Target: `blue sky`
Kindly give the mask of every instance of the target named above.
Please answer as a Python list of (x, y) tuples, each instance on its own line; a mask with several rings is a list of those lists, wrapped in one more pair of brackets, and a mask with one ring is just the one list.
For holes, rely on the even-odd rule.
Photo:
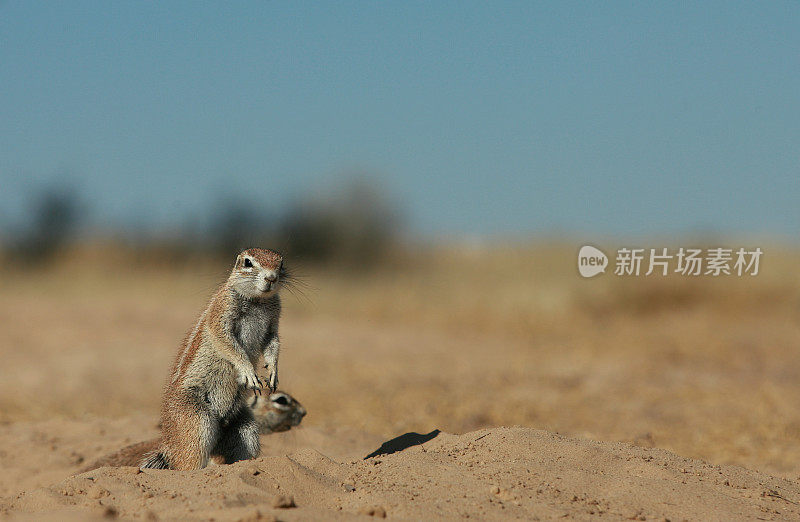
[(231, 2), (217, 5), (189, 2), (63, 2), (5, 1), (0, 10), (0, 223), (20, 222), (29, 193), (53, 180), (75, 187), (89, 205), (94, 223), (109, 227), (134, 223), (158, 230), (203, 214), (220, 196), (241, 194), (275, 212), (297, 197), (325, 194), (352, 170), (375, 173), (404, 209), (411, 231), (432, 235), (685, 234), (698, 231), (795, 236), (800, 232), (800, 5), (796, 2), (627, 2), (362, 2)]

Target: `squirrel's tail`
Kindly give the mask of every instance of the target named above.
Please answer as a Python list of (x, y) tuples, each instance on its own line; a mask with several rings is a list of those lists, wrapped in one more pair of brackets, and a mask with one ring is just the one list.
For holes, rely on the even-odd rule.
[(146, 454), (139, 465), (140, 469), (169, 469), (169, 465), (166, 457), (163, 452), (159, 450), (155, 450)]
[(159, 448), (161, 440), (157, 438), (129, 445), (113, 453), (100, 458), (90, 465), (82, 469), (79, 473), (88, 471), (107, 466), (111, 467), (128, 466), (138, 466), (145, 456), (149, 455)]

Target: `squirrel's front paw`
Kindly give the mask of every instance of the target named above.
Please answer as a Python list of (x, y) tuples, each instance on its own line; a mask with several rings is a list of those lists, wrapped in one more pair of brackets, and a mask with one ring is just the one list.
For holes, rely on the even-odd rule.
[(267, 371), (267, 381), (270, 393), (274, 393), (277, 389), (278, 385), (278, 378), (277, 367), (273, 365), (266, 365), (265, 367)]
[(256, 373), (253, 368), (249, 368), (239, 372), (238, 381), (239, 384), (253, 390), (257, 393), (260, 393), (262, 388), (263, 388), (263, 384)]

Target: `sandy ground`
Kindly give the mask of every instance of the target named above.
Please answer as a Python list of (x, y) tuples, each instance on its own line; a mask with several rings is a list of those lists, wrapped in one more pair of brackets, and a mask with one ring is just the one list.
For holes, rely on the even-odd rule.
[[(215, 268), (203, 272), (119, 270), (117, 266), (0, 274), (0, 356), (3, 362), (0, 402), (0, 513), (29, 517), (106, 516), (239, 520), (261, 516), (292, 520), (344, 518), (384, 513), (390, 518), (632, 518), (682, 520), (797, 519), (800, 494), (800, 283), (794, 269), (800, 256), (792, 254), (756, 281), (653, 282), (581, 281), (559, 253), (504, 255), (507, 270), (474, 280), (475, 257), (431, 259), (427, 272), (402, 271), (356, 279), (337, 273), (309, 273), (308, 299), (287, 297), (282, 330), (281, 384), (310, 411), (299, 430), (263, 438), (264, 456), (256, 461), (190, 473), (104, 469), (72, 477), (87, 462), (127, 444), (154, 436), (161, 387), (177, 346), (222, 274)], [(278, 495), (293, 495), (296, 508), (273, 508)], [(386, 443), (396, 452), (363, 460)], [(536, 270), (519, 277), (532, 258)]]
[[(55, 519), (102, 517), (201, 520), (318, 520), (362, 519), (372, 516), (411, 520), (476, 518), (481, 519), (588, 519), (598, 517), (613, 520), (787, 520), (800, 518), (800, 484), (735, 466), (716, 466), (658, 449), (646, 449), (627, 444), (575, 439), (529, 428), (495, 428), (454, 435), (434, 431), (426, 434), (410, 433), (388, 441), (363, 456), (366, 441), (307, 429), (265, 437), (265, 454), (259, 459), (192, 472), (104, 468), (64, 478), (76, 453), (90, 434), (105, 431), (101, 423), (58, 425), (62, 435), (47, 454), (38, 456), (40, 475), (35, 479), (49, 485), (30, 489), (4, 500), (1, 508), (21, 518), (43, 516)], [(45, 424), (22, 428), (48, 434), (54, 427)], [(340, 457), (330, 458), (329, 449)]]

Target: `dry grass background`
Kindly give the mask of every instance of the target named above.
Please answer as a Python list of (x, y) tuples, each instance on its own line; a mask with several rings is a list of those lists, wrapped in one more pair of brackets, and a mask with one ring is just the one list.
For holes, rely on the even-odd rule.
[[(457, 433), (481, 427), (516, 424), (605, 440), (629, 440), (717, 463), (733, 463), (793, 479), (800, 477), (800, 262), (799, 251), (765, 244), (760, 276), (737, 278), (621, 278), (608, 274), (587, 281), (580, 278), (575, 267), (576, 247), (543, 244), (526, 247), (422, 248), (400, 255), (394, 265), (363, 275), (344, 270), (305, 270), (306, 297), (286, 296), (282, 333), (281, 385), (308, 406), (307, 425), (327, 427), (344, 425), (387, 438), (409, 431), (427, 432), (435, 428)], [(71, 253), (59, 266), (39, 271), (4, 270), (0, 275), (0, 355), (3, 369), (0, 381), (0, 422), (7, 423), (51, 418), (120, 417), (157, 413), (161, 386), (177, 346), (228, 267), (190, 259), (174, 259), (162, 266), (131, 265), (125, 252), (85, 249)]]

